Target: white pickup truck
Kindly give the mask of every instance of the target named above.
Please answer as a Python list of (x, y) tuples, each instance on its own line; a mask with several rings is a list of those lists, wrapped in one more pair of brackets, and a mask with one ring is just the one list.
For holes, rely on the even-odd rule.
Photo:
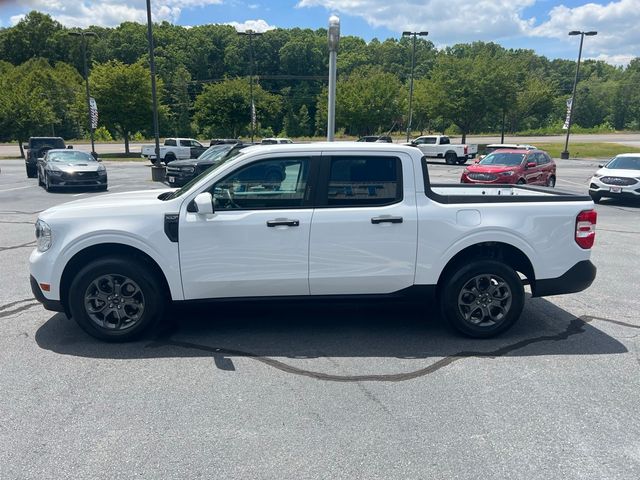
[(208, 299), (329, 298), (359, 295), (386, 296), (417, 294), (428, 310), (428, 298), (439, 303), (446, 318), (457, 330), (474, 337), (488, 337), (506, 330), (519, 318), (525, 298), (523, 285), (529, 283), (533, 296), (572, 293), (588, 288), (597, 272), (589, 257), (595, 236), (596, 215), (590, 198), (529, 186), (443, 185), (430, 183), (427, 162), (418, 149), (395, 144), (342, 142), (248, 147), (233, 159), (207, 171), (180, 189), (150, 190), (97, 196), (53, 207), (41, 213), (36, 224), (37, 246), (30, 256), (31, 285), (35, 296), (47, 309), (66, 312), (89, 334), (106, 341), (132, 340), (160, 319), (167, 303)]
[[(195, 139), (187, 138), (166, 138), (162, 147), (160, 145), (160, 158), (165, 164), (177, 160), (196, 158), (205, 151), (208, 147), (204, 146)], [(141, 149), (141, 157), (148, 158), (153, 164), (156, 158), (155, 145), (143, 145)]]
[(447, 164), (464, 164), (469, 159), (474, 158), (477, 153), (478, 149), (477, 145), (457, 144), (452, 144), (449, 137), (442, 135), (430, 135), (426, 136), (421, 136), (411, 141), (408, 145), (414, 146), (421, 150), (424, 155), (430, 158), (443, 158)]

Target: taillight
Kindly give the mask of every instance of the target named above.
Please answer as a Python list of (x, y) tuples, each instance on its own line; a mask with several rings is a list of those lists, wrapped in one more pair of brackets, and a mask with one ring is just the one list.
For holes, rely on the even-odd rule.
[(586, 210), (578, 213), (576, 220), (575, 241), (582, 249), (589, 249), (593, 246), (595, 238), (595, 229), (597, 218), (597, 212), (594, 210)]
[(467, 155), (468, 153), (468, 147), (466, 144), (464, 147), (464, 155)]

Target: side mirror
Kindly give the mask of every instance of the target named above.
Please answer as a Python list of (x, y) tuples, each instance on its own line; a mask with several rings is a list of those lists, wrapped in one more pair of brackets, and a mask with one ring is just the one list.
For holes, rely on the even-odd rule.
[(605, 164), (599, 164), (598, 167), (600, 168), (604, 168)]
[(67, 147), (65, 148), (69, 149), (73, 149), (73, 146), (71, 145), (67, 145)]
[(527, 170), (529, 168), (535, 168), (537, 166), (536, 162), (527, 162), (526, 166)]
[(212, 194), (208, 192), (204, 192), (199, 194), (195, 197), (194, 202), (195, 208), (197, 213), (203, 215), (210, 214), (214, 214), (213, 201)]

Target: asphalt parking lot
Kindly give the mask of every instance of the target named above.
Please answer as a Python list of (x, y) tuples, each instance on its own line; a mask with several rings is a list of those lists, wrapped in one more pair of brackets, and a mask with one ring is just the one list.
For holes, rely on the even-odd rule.
[[(640, 297), (640, 204), (604, 200), (598, 207), (598, 229), (592, 259), (599, 269), (595, 283), (587, 290), (574, 295), (529, 299), (516, 327), (497, 339), (478, 341), (455, 336), (443, 323), (433, 305), (412, 303), (278, 304), (235, 304), (173, 309), (173, 323), (154, 336), (131, 344), (103, 344), (89, 337), (62, 314), (45, 311), (32, 297), (28, 280), (28, 257), (35, 244), (33, 224), (39, 211), (60, 203), (108, 193), (72, 191), (48, 193), (26, 176), (22, 160), (0, 160), (0, 479), (150, 478), (371, 479), (635, 479), (640, 478), (640, 380), (639, 369)], [(156, 188), (146, 162), (106, 162), (111, 192)], [(558, 161), (558, 189), (584, 194), (597, 161)], [(432, 179), (458, 181), (461, 166), (431, 166)]]

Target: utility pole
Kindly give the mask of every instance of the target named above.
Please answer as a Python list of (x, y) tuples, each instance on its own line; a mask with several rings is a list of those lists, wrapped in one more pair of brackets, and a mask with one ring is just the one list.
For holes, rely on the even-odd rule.
[(74, 36), (80, 36), (81, 38), (82, 51), (83, 59), (86, 94), (87, 116), (91, 142), (91, 151), (93, 156), (96, 157), (94, 138), (94, 131), (92, 123), (90, 96), (89, 84), (88, 79), (89, 75), (87, 57), (87, 43), (86, 36), (97, 37), (96, 32), (86, 31), (72, 31), (67, 34)]
[(152, 179), (155, 181), (164, 181), (165, 173), (165, 169), (161, 166), (159, 134), (158, 115), (158, 107), (156, 85), (156, 80), (155, 65), (152, 23), (151, 8), (150, 0), (146, 0), (147, 16), (147, 27), (148, 43), (150, 63), (150, 69), (152, 96), (153, 123), (155, 143), (155, 160), (152, 169)]
[(404, 31), (402, 34), (403, 37), (412, 37), (412, 47), (411, 64), (410, 79), (408, 120), (407, 125), (406, 141), (409, 142), (412, 122), (412, 107), (413, 85), (414, 75), (416, 42), (417, 36), (427, 36), (428, 32), (424, 31), (420, 32), (416, 32)]
[(263, 33), (254, 31), (249, 29), (243, 32), (239, 31), (238, 30), (237, 34), (243, 36), (248, 36), (249, 40), (249, 49), (250, 59), (249, 72), (250, 94), (250, 106), (251, 128), (251, 141), (253, 144), (255, 132), (256, 114), (254, 101), (253, 84), (254, 59), (253, 52), (253, 37), (261, 35)]
[(340, 20), (336, 15), (332, 15), (329, 19), (328, 39), (329, 59), (328, 99), (328, 108), (327, 141), (333, 142), (335, 133), (335, 114), (336, 92), (337, 62), (337, 52), (339, 44), (340, 32)]

